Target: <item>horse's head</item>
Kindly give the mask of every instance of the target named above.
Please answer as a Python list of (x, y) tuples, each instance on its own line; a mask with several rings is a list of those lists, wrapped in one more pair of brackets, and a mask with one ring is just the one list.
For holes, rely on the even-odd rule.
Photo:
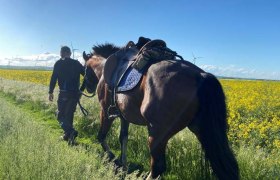
[(116, 52), (121, 49), (112, 44), (106, 43), (107, 44), (93, 46), (93, 52), (87, 55), (84, 51), (83, 53), (83, 57), (85, 61), (85, 85), (88, 92), (91, 93), (95, 92), (98, 83), (103, 73), (104, 64), (105, 64), (107, 58), (112, 54)]
[(99, 79), (94, 71), (93, 66), (93, 62), (96, 62), (92, 59), (94, 58), (92, 53), (88, 54), (85, 53), (85, 50), (83, 53), (83, 57), (85, 61), (85, 71), (84, 80), (85, 86), (88, 92), (90, 93), (94, 93), (96, 89)]

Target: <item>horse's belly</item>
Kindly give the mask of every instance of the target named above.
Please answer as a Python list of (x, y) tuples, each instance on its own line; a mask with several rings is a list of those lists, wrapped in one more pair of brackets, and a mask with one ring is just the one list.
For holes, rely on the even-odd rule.
[(138, 125), (147, 125), (147, 123), (141, 114), (140, 109), (141, 101), (136, 98), (132, 98), (132, 97), (122, 93), (118, 94), (117, 95), (117, 101), (120, 109), (123, 116), (128, 122)]

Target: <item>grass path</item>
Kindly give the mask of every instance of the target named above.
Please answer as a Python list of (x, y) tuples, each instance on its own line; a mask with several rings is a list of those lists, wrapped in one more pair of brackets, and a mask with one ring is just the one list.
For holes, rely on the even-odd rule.
[(40, 114), (30, 111), (28, 111), (21, 106), (18, 106), (10, 99), (0, 94), (0, 144), (1, 142), (0, 151), (0, 179), (120, 179), (121, 173), (116, 176), (110, 164), (106, 164), (93, 148), (86, 149), (80, 146), (74, 147), (70, 147), (64, 142), (58, 141), (59, 130), (48, 126), (43, 121), (39, 122)]

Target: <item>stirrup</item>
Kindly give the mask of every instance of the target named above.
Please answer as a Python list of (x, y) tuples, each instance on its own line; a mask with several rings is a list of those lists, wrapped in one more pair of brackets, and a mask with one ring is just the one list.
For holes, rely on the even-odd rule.
[(110, 105), (107, 112), (108, 118), (111, 120), (116, 118), (120, 116), (120, 113), (117, 107), (115, 106), (117, 105)]

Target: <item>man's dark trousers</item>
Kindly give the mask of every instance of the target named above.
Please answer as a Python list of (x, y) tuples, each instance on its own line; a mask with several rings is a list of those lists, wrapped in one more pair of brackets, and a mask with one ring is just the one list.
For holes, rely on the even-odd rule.
[(75, 132), (75, 130), (73, 127), (73, 123), (74, 113), (76, 109), (77, 104), (79, 99), (79, 93), (77, 92), (73, 92), (61, 91), (59, 94), (57, 104), (58, 102), (58, 111), (57, 118), (61, 126), (64, 131), (66, 137), (69, 137), (72, 132)]

